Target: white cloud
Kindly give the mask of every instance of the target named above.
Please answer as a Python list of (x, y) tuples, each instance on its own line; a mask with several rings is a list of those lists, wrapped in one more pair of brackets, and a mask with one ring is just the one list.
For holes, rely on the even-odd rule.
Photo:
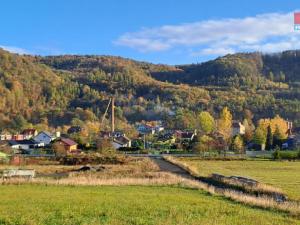
[(206, 48), (201, 50), (197, 52), (192, 52), (193, 57), (194, 56), (201, 55), (223, 55), (235, 53), (235, 50), (232, 48), (228, 48), (220, 47), (218, 48)]
[(126, 34), (119, 38), (119, 40), (115, 42), (115, 44), (120, 45), (127, 46), (138, 50), (143, 52), (154, 51), (160, 51), (169, 49), (170, 47), (169, 45), (162, 42), (156, 40), (152, 40), (148, 38), (135, 38), (130, 36), (132, 35), (128, 34), (129, 35)]
[(30, 52), (22, 48), (17, 47), (13, 46), (6, 46), (0, 45), (0, 49), (1, 48), (12, 53), (23, 54), (30, 54)]
[(293, 18), (293, 12), (288, 13), (273, 13), (257, 15), (253, 17), (240, 18), (236, 19), (229, 19), (211, 20), (175, 25), (167, 25), (159, 27), (149, 28), (144, 28), (139, 31), (124, 34), (115, 41), (116, 44), (136, 49), (143, 52), (149, 52), (164, 51), (179, 47), (184, 48), (197, 48), (199, 51), (192, 51), (192, 54), (213, 55), (222, 55), (239, 51), (254, 51), (271, 52), (297, 48), (299, 47), (300, 36), (300, 32), (294, 31)]

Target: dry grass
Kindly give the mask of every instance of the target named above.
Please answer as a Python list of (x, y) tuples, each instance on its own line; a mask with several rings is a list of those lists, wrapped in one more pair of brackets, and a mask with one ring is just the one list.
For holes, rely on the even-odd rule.
[(27, 179), (21, 178), (16, 178), (4, 180), (1, 180), (0, 184), (4, 185), (13, 184), (17, 185), (20, 184), (40, 184), (63, 185), (70, 185), (74, 186), (78, 185), (85, 186), (104, 186), (111, 185), (115, 186), (132, 185), (183, 185), (188, 181), (185, 179), (170, 173), (161, 172), (153, 174), (149, 177), (125, 177), (121, 178), (109, 177), (96, 178), (93, 174), (86, 175), (88, 174), (83, 174), (79, 176), (72, 176), (65, 178), (60, 179), (44, 178)]
[(300, 205), (298, 202), (288, 201), (281, 203), (276, 202), (274, 199), (267, 197), (255, 197), (251, 195), (248, 195), (233, 191), (226, 189), (225, 190), (223, 194), (223, 195), (235, 201), (240, 202), (254, 206), (264, 208), (276, 209), (282, 211), (290, 213), (292, 215), (296, 216), (300, 216)]
[(228, 185), (231, 185), (243, 188), (246, 191), (252, 193), (257, 193), (273, 195), (285, 195), (285, 193), (279, 188), (269, 185), (262, 183), (257, 183), (257, 184), (252, 186), (242, 183), (237, 180), (233, 180), (227, 177), (223, 177), (225, 178), (220, 179), (221, 182)]
[[(184, 179), (171, 173), (159, 172), (159, 167), (151, 160), (147, 158), (132, 158), (127, 164), (121, 165), (105, 165), (103, 170), (97, 171), (73, 172), (81, 166), (62, 166), (52, 165), (44, 166), (36, 165), (23, 167), (26, 168), (35, 169), (39, 176), (35, 179), (13, 178), (5, 180), (1, 180), (0, 184), (19, 184), (30, 183), (41, 184), (64, 185), (85, 185), (89, 186), (106, 185), (116, 185), (114, 186), (123, 185), (180, 185), (184, 183), (186, 179)], [(66, 176), (62, 177), (50, 176), (48, 175), (54, 175), (60, 173), (66, 173)]]
[[(96, 174), (102, 177), (103, 176), (142, 176), (143, 173), (159, 171), (159, 169), (157, 165), (153, 163), (150, 159), (146, 158), (132, 158), (128, 157), (127, 163), (122, 165), (118, 164), (107, 164), (103, 165), (105, 169)], [(64, 173), (69, 174), (73, 174), (73, 176), (81, 173), (72, 173), (76, 170), (83, 166), (81, 165), (62, 165), (52, 164), (50, 165), (23, 165), (19, 166), (5, 165), (0, 165), (0, 171), (6, 169), (34, 169), (39, 177)]]
[(77, 169), (81, 166), (74, 166), (56, 165), (26, 165), (18, 167), (19, 166), (5, 165), (0, 165), (0, 170), (9, 169), (34, 169), (38, 175), (39, 174), (44, 175), (56, 173), (62, 173), (71, 171), (75, 169)]

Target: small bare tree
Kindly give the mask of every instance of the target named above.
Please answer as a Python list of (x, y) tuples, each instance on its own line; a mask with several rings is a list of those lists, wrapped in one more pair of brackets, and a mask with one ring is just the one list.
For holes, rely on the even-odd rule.
[(114, 148), (110, 139), (106, 138), (101, 138), (97, 140), (97, 151), (102, 154), (113, 154), (115, 152)]
[(57, 158), (58, 157), (63, 157), (67, 155), (67, 152), (64, 146), (64, 145), (59, 142), (57, 142), (53, 144), (52, 147), (53, 150)]

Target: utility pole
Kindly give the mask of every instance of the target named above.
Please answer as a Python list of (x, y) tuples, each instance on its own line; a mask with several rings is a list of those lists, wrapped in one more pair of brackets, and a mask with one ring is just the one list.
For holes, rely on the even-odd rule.
[(114, 122), (115, 124), (114, 113), (114, 106), (115, 108), (114, 103), (114, 97), (112, 97), (111, 102), (111, 132), (113, 133), (115, 130), (115, 125)]

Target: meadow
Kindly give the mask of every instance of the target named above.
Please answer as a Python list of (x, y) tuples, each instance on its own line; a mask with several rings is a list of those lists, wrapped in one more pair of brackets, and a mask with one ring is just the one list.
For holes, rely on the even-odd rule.
[(203, 191), (175, 186), (73, 186), (59, 186), (35, 184), (25, 184), (21, 185), (0, 185), (0, 224), (17, 224), (21, 225), (25, 224), (36, 225), (40, 224), (47, 225), (62, 224), (69, 225), (74, 224), (78, 225), (83, 224), (91, 225), (96, 224), (127, 225), (140, 225), (147, 224), (159, 225), (178, 224), (176, 225), (203, 224), (207, 225), (220, 224), (230, 225), (247, 224), (263, 225), (270, 224), (299, 224), (300, 220), (290, 217), (286, 214), (272, 210), (267, 210), (256, 208), (233, 202), (219, 196), (212, 196)]
[(214, 160), (202, 160), (198, 158), (182, 158), (184, 157), (175, 159), (189, 166), (201, 176), (208, 176), (213, 173), (217, 173), (228, 176), (234, 175), (243, 176), (255, 179), (259, 181), (279, 188), (287, 194), (291, 199), (300, 200), (300, 161), (282, 161), (260, 160), (241, 160), (243, 161), (235, 160), (230, 161)]

